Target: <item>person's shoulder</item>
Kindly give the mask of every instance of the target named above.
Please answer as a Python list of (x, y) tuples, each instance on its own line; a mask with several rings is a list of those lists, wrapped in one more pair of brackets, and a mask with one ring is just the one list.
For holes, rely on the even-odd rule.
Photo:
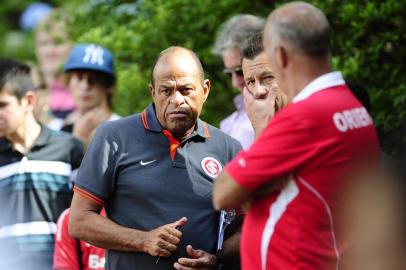
[(228, 116), (222, 120), (220, 122), (220, 127), (222, 127), (224, 125), (230, 124), (229, 123), (234, 121), (238, 113), (239, 112), (235, 111)]
[(218, 136), (222, 138), (228, 139), (233, 139), (232, 137), (224, 132), (218, 128), (208, 123), (203, 121), (204, 124), (207, 125), (208, 130), (209, 132), (209, 137)]
[(326, 103), (320, 102), (320, 98), (316, 97), (313, 95), (302, 100), (296, 101), (292, 101), (285, 106), (285, 107), (275, 114), (275, 119), (283, 119), (282, 121), (294, 122), (295, 121), (302, 121), (303, 119), (312, 118), (311, 116), (315, 113), (314, 112), (318, 113), (322, 110), (322, 107), (326, 106)]
[(9, 147), (10, 147), (10, 143), (4, 138), (0, 138), (0, 151), (5, 149)]
[(350, 104), (355, 99), (348, 88), (344, 85), (338, 85), (319, 90), (317, 92), (313, 93), (306, 97), (294, 98), (293, 102), (291, 103), (293, 108), (297, 110), (308, 110), (313, 108), (318, 111), (319, 107), (325, 108), (324, 107), (328, 108), (337, 105), (348, 103), (349, 100)]
[(118, 114), (113, 112), (107, 121), (113, 121), (123, 118), (122, 116)]
[(138, 121), (140, 117), (140, 114), (134, 114), (129, 116), (123, 117), (118, 117), (112, 121), (108, 121), (103, 123), (100, 127), (103, 127), (104, 129), (111, 130), (115, 130), (118, 128), (126, 128), (134, 126), (138, 126), (136, 125), (139, 124), (140, 121)]
[(117, 119), (113, 121), (108, 121), (104, 122), (97, 128), (95, 137), (100, 139), (115, 140), (115, 141), (120, 140), (126, 140), (132, 136), (136, 136), (143, 126), (142, 125), (140, 114), (135, 114), (128, 116)]
[(51, 129), (47, 127), (43, 126), (42, 128), (46, 129), (46, 131), (49, 135), (49, 144), (59, 144), (63, 145), (64, 148), (69, 147), (74, 148), (78, 148), (82, 149), (83, 148), (83, 144), (76, 138), (71, 134), (67, 132), (64, 131)]
[(287, 108), (286, 112), (284, 112), (288, 117), (292, 117), (307, 118), (308, 120), (312, 120), (317, 123), (320, 117), (323, 117), (323, 115), (329, 115), (334, 112), (360, 105), (358, 101), (352, 94), (348, 88), (344, 85), (339, 85), (320, 90), (313, 94), (302, 100), (299, 100), (290, 104)]
[(237, 140), (231, 136), (227, 134), (218, 128), (214, 127), (214, 126), (207, 123), (204, 123), (207, 125), (209, 133), (209, 137), (218, 140), (224, 141), (228, 143), (228, 144), (238, 148), (241, 148), (241, 143)]

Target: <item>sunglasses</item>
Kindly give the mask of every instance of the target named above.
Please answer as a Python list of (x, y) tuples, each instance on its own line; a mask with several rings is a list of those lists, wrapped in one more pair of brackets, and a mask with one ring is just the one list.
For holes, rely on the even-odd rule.
[(243, 72), (241, 67), (239, 65), (238, 67), (232, 68), (226, 68), (223, 70), (224, 74), (231, 78), (233, 73), (234, 73), (238, 76), (242, 77), (243, 76)]

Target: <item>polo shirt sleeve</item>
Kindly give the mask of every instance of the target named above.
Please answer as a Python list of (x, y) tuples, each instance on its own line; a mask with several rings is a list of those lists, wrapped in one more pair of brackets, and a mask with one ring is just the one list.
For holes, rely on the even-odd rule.
[(288, 175), (293, 173), (313, 156), (317, 150), (317, 146), (314, 142), (312, 134), (312, 124), (304, 117), (298, 117), (298, 113), (287, 108), (276, 115), (260, 136), (248, 150), (240, 152), (226, 167), (226, 171), (231, 175), (234, 180), (242, 186), (250, 190), (256, 190), (267, 182), (275, 180), (279, 177)]
[(114, 191), (118, 159), (121, 149), (119, 140), (119, 136), (116, 135), (113, 130), (109, 128), (109, 123), (104, 123), (98, 128), (86, 153), (80, 167), (76, 178), (74, 191), (79, 193), (84, 196), (101, 205), (104, 206), (106, 201), (110, 199)]

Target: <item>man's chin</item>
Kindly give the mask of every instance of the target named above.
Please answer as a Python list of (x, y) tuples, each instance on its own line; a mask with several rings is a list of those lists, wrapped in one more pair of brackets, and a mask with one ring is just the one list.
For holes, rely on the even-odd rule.
[(185, 135), (187, 135), (188, 131), (189, 131), (194, 127), (194, 123), (190, 123), (189, 121), (183, 121), (179, 123), (174, 123), (168, 126), (168, 130), (176, 137), (182, 137)]

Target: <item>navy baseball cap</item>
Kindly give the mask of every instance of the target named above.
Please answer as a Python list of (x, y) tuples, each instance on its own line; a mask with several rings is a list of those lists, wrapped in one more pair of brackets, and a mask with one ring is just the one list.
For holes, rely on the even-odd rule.
[(114, 77), (115, 77), (113, 58), (112, 53), (108, 49), (96, 44), (79, 44), (74, 47), (65, 63), (64, 67), (64, 71), (66, 72), (79, 69), (84, 70), (92, 70), (101, 72), (106, 73)]

